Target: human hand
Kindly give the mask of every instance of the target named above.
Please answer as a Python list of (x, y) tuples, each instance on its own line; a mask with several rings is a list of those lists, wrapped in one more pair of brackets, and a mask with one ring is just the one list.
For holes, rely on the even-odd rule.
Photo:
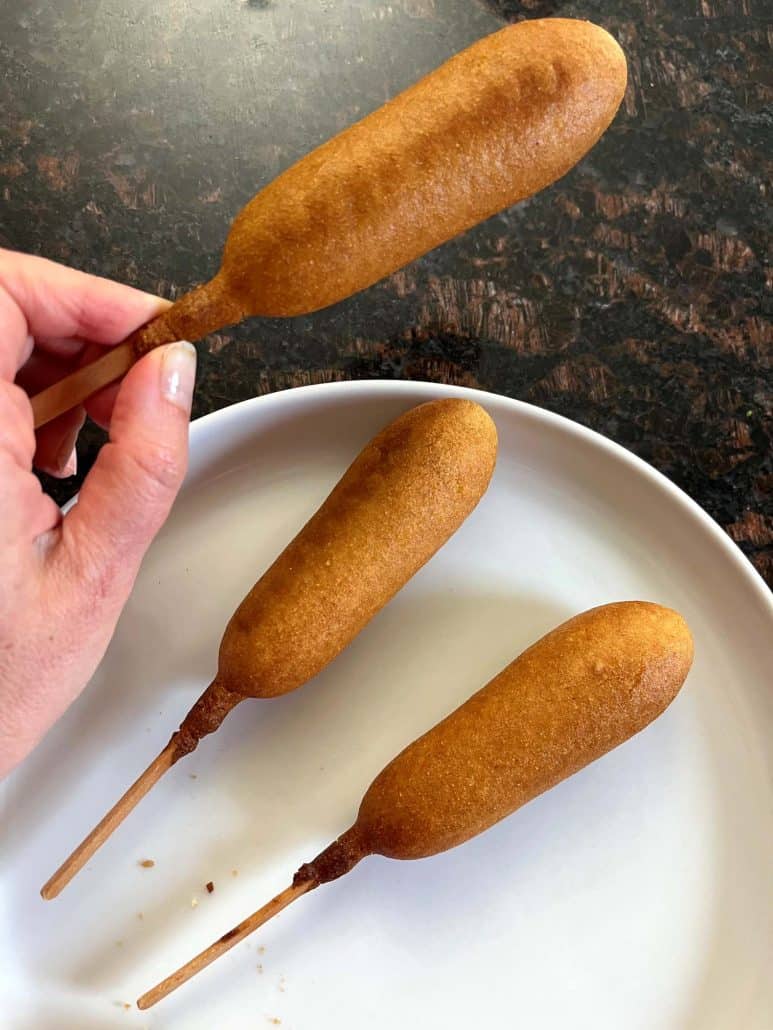
[(148, 546), (166, 518), (187, 466), (188, 425), (195, 372), (195, 349), (187, 342), (155, 349), (135, 364), (121, 383), (105, 388), (87, 402), (86, 410), (98, 423), (109, 427), (110, 441), (102, 448), (83, 485), (77, 503), (64, 518), (32, 472), (33, 465), (58, 476), (75, 472), (75, 441), (87, 413), (80, 407), (34, 432), (30, 396), (106, 346), (119, 342), (168, 303), (136, 290), (40, 259), (0, 249), (0, 777), (14, 767), (33, 747), (82, 690), (104, 654)]

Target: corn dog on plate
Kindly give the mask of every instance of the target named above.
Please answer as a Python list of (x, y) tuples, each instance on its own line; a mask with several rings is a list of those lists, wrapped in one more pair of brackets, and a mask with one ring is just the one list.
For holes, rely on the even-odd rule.
[[(88, 689), (28, 761), (1, 788), (3, 815), (1, 966), (3, 1025), (16, 1030), (83, 1030), (130, 1027), (236, 1030), (273, 1025), (299, 1030), (516, 1026), (584, 1030), (767, 1030), (773, 1018), (773, 681), (773, 604), (766, 586), (724, 534), (693, 502), (652, 469), (606, 439), (551, 414), (495, 395), (429, 384), (357, 382), (304, 388), (239, 404), (193, 424), (190, 474), (171, 517), (148, 555), (108, 653)], [(431, 858), (399, 862), (376, 856), (294, 904), (152, 1010), (138, 1011), (134, 999), (285, 887), (292, 872), (353, 823), (364, 789), (397, 753), (462, 703), (537, 639), (580, 611), (621, 599), (651, 601), (679, 610), (692, 631), (696, 656), (686, 684), (666, 712), (644, 731), (472, 840)], [(494, 420), (500, 445), (491, 485), (457, 532), (321, 673), (292, 693), (240, 706), (150, 792), (55, 902), (42, 901), (39, 885), (159, 750), (216, 673), (222, 627), (257, 579), (316, 510), (367, 441), (404, 411), (440, 396), (478, 401)]]

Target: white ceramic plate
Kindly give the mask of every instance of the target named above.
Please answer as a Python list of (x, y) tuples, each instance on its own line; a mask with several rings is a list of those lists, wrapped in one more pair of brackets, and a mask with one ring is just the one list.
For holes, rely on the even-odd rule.
[[(3, 930), (0, 942), (3, 1024), (16, 1030), (89, 1030), (136, 1027), (235, 1030), (281, 1025), (286, 1030), (522, 1027), (531, 1030), (768, 1030), (773, 1024), (773, 783), (773, 684), (771, 677), (773, 606), (765, 585), (713, 522), (663, 477), (616, 445), (554, 415), (501, 397), (425, 384), (357, 382), (313, 387), (249, 401), (194, 424), (191, 472), (171, 518), (151, 551), (108, 654), (82, 698), (4, 788)], [(696, 639), (696, 661), (683, 692), (665, 715), (643, 734), (467, 845), (433, 859), (405, 864), (372, 857), (343, 879), (309, 895), (152, 1011), (123, 1007), (287, 884), (295, 869), (352, 822), (361, 794), (388, 759), (461, 702), (536, 638), (580, 609), (633, 597), (673, 605), (686, 616)], [(281, 700), (246, 702), (158, 786), (58, 900), (44, 903), (37, 894), (46, 877), (160, 748), (212, 676), (221, 632), (236, 603), (321, 501), (365, 441), (399, 412), (426, 399), (453, 393), (485, 404), (500, 430), (500, 460), (489, 492), (461, 531), (316, 681)]]

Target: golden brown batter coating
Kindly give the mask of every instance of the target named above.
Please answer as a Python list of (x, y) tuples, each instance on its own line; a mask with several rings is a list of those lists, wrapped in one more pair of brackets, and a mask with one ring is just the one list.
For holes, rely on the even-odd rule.
[(131, 339), (140, 352), (172, 339), (192, 339), (249, 315), (290, 316), (326, 307), (363, 289), (477, 223), (531, 195), (563, 176), (596, 142), (613, 119), (626, 89), (626, 62), (622, 50), (608, 32), (586, 21), (547, 18), (513, 24), (475, 43), (373, 113), (297, 162), (256, 195), (236, 218), (224, 250), (222, 268), (214, 280), (185, 296)]
[(399, 754), (376, 778), (363, 798), (354, 827), (296, 875), (296, 883), (311, 879), (320, 883), (343, 874), (365, 855), (374, 853), (404, 860), (434, 855), (470, 839), (640, 731), (665, 710), (677, 694), (692, 664), (693, 642), (684, 618), (673, 610), (642, 601), (604, 605), (574, 617), (538, 641), (459, 708)]
[(297, 688), (322, 670), (454, 533), (478, 503), (490, 481), (496, 457), (497, 438), (494, 423), (481, 406), (463, 399), (442, 399), (413, 408), (390, 424), (365, 447), (317, 512), (250, 591), (229, 622), (221, 644), (217, 677), (185, 720), (177, 740), (179, 754), (186, 753), (203, 734), (217, 727), (232, 706), (246, 697), (275, 697)]

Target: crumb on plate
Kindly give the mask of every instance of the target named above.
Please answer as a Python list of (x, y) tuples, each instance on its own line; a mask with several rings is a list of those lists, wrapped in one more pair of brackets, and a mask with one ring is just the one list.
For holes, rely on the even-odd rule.
[(212, 881), (208, 881), (206, 885), (205, 884), (207, 892), (211, 894), (214, 890), (214, 885)]
[(138, 862), (139, 866), (146, 869), (153, 868), (155, 865), (155, 861), (151, 859), (143, 859)]

